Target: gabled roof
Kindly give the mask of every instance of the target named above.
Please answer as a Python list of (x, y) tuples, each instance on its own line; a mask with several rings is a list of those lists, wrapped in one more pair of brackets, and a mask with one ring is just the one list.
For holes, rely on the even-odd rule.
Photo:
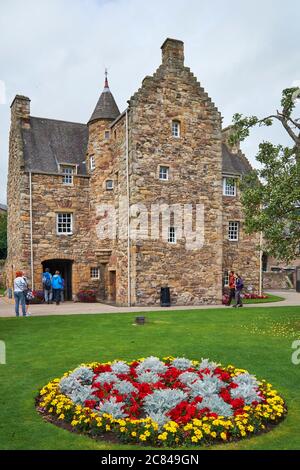
[(84, 124), (34, 117), (30, 117), (30, 128), (26, 129), (22, 128), (22, 134), (24, 151), (25, 171), (39, 171), (49, 173), (58, 173), (58, 165), (65, 163), (74, 164), (78, 165), (78, 174), (87, 174), (85, 166), (85, 161), (88, 138), (88, 127)]
[(103, 119), (114, 120), (120, 115), (120, 111), (110, 90), (108, 84), (107, 75), (105, 81), (105, 85), (102, 94), (101, 94), (94, 111), (88, 123), (89, 124), (98, 120)]
[(236, 154), (230, 151), (224, 142), (222, 145), (222, 169), (223, 173), (233, 175), (243, 175), (249, 173), (252, 169), (251, 165), (245, 156), (240, 152)]

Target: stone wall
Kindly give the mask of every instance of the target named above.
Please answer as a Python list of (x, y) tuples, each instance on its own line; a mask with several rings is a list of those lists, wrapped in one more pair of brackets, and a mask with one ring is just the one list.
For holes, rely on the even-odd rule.
[[(259, 288), (259, 235), (245, 233), (243, 221), (245, 220), (242, 211), (242, 206), (240, 200), (240, 195), (239, 188), (237, 188), (237, 195), (233, 197), (229, 196), (223, 196), (223, 272), (232, 270), (242, 276), (246, 288), (252, 286), (254, 292), (258, 292)], [(239, 222), (239, 237), (238, 241), (228, 241), (228, 233), (229, 221), (235, 221)]]
[(22, 96), (16, 96), (11, 106), (11, 123), (9, 141), (9, 161), (7, 191), (8, 207), (8, 219), (7, 223), (8, 235), (8, 253), (6, 267), (8, 287), (12, 287), (15, 271), (19, 270), (26, 269), (28, 261), (28, 246), (25, 242), (25, 238), (28, 233), (27, 218), (27, 202), (28, 194), (25, 189), (28, 182), (28, 176), (24, 172), (24, 168), (23, 145), (21, 133), (21, 128), (29, 125), (28, 123), (30, 111), (30, 100)]
[(284, 272), (264, 272), (263, 275), (263, 287), (265, 290), (270, 289), (279, 290), (283, 289), (294, 288), (296, 284), (296, 277), (295, 272), (288, 274)]
[[(142, 203), (149, 212), (152, 204), (202, 204), (204, 208), (204, 220), (205, 242), (202, 248), (194, 250), (187, 249), (184, 238), (173, 245), (161, 239), (144, 239), (142, 234), (136, 243), (131, 241), (131, 267), (132, 303), (138, 305), (154, 305), (159, 303), (161, 286), (170, 286), (173, 304), (182, 305), (208, 303), (217, 303), (221, 301), (222, 271), (222, 232), (221, 169), (222, 164), (221, 149), (221, 118), (218, 111), (192, 73), (183, 63), (183, 44), (178, 41), (165, 43), (163, 50), (163, 63), (152, 77), (145, 77), (141, 88), (129, 101), (129, 147), (130, 205)], [(158, 177), (159, 164), (170, 168), (170, 181), (161, 181)], [(180, 121), (180, 138), (172, 137), (172, 120)], [(126, 164), (119, 170), (119, 180), (125, 182)], [(126, 259), (126, 247), (119, 246), (119, 250)]]

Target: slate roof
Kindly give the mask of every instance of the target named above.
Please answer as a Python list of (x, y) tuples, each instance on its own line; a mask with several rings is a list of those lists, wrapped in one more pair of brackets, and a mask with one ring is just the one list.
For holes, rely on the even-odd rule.
[[(30, 129), (22, 129), (22, 135), (24, 147), (25, 170), (49, 173), (59, 173), (58, 164), (74, 164), (78, 165), (78, 169), (77, 173), (83, 175), (87, 175), (85, 161), (88, 139), (88, 126), (84, 124), (34, 117), (30, 117)], [(226, 144), (222, 144), (223, 169), (223, 173), (233, 175), (242, 175), (248, 173), (252, 168), (246, 157), (242, 153), (236, 154), (231, 153)]]
[(0, 211), (7, 211), (7, 206), (3, 204), (0, 204)]
[(87, 175), (85, 161), (88, 138), (88, 130), (87, 125), (83, 124), (35, 117), (30, 117), (30, 129), (22, 129), (22, 135), (24, 147), (25, 171), (39, 171), (47, 173), (58, 173), (58, 164), (69, 163), (78, 165), (77, 173)]
[(245, 156), (241, 152), (238, 154), (234, 154), (228, 149), (227, 145), (223, 143), (222, 146), (222, 169), (223, 173), (235, 175), (243, 175), (249, 173), (252, 169), (251, 165)]
[(105, 119), (114, 120), (120, 115), (120, 111), (108, 86), (105, 86), (103, 91), (98, 101), (94, 111), (89, 121), (91, 123), (100, 119)]

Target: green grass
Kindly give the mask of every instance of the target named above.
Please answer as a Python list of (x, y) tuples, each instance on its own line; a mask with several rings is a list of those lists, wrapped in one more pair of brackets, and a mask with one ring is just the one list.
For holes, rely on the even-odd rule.
[(285, 300), (284, 297), (277, 296), (270, 294), (266, 294), (269, 296), (265, 299), (243, 299), (243, 303), (246, 304), (258, 304), (263, 303), (278, 302), (284, 300)]
[(34, 408), (34, 399), (39, 389), (51, 379), (59, 376), (83, 362), (112, 360), (117, 358), (129, 360), (150, 355), (164, 356), (171, 355), (195, 358), (207, 357), (225, 364), (233, 364), (270, 381), (286, 399), (289, 410), (287, 418), (271, 432), (236, 443), (222, 444), (218, 449), (300, 449), (300, 367), (291, 363), (292, 341), (300, 338), (300, 307), (280, 307), (248, 308), (239, 309), (218, 309), (145, 313), (148, 323), (143, 326), (133, 326), (135, 314), (84, 315), (18, 318), (0, 318), (0, 339), (5, 341), (7, 352), (7, 364), (0, 367), (0, 449), (131, 449), (138, 447), (93, 440), (85, 436), (74, 434), (43, 421)]

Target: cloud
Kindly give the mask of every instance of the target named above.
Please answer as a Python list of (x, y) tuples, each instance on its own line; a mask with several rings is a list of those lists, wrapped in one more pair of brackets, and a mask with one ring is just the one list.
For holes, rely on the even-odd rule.
[[(224, 124), (228, 125), (234, 112), (263, 115), (275, 110), (280, 101), (281, 90), (300, 78), (297, 38), (300, 19), (298, 0), (283, 3), (278, 0), (243, 2), (236, 0), (154, 0), (147, 2), (140, 0), (42, 0), (12, 0), (1, 3), (0, 32), (0, 79), (5, 85), (6, 102), (0, 106), (0, 202), (5, 202), (10, 104), (15, 94), (20, 93), (31, 97), (31, 115), (82, 122), (86, 122), (90, 116), (103, 86), (103, 69), (108, 66), (110, 86), (120, 109), (124, 109), (129, 98), (139, 87), (144, 76), (152, 74), (160, 63), (160, 47), (166, 36), (184, 40), (186, 61), (214, 101), (224, 117)], [(243, 147), (253, 163), (259, 140), (269, 138), (275, 141), (285, 141), (285, 134), (277, 127), (255, 131)]]

